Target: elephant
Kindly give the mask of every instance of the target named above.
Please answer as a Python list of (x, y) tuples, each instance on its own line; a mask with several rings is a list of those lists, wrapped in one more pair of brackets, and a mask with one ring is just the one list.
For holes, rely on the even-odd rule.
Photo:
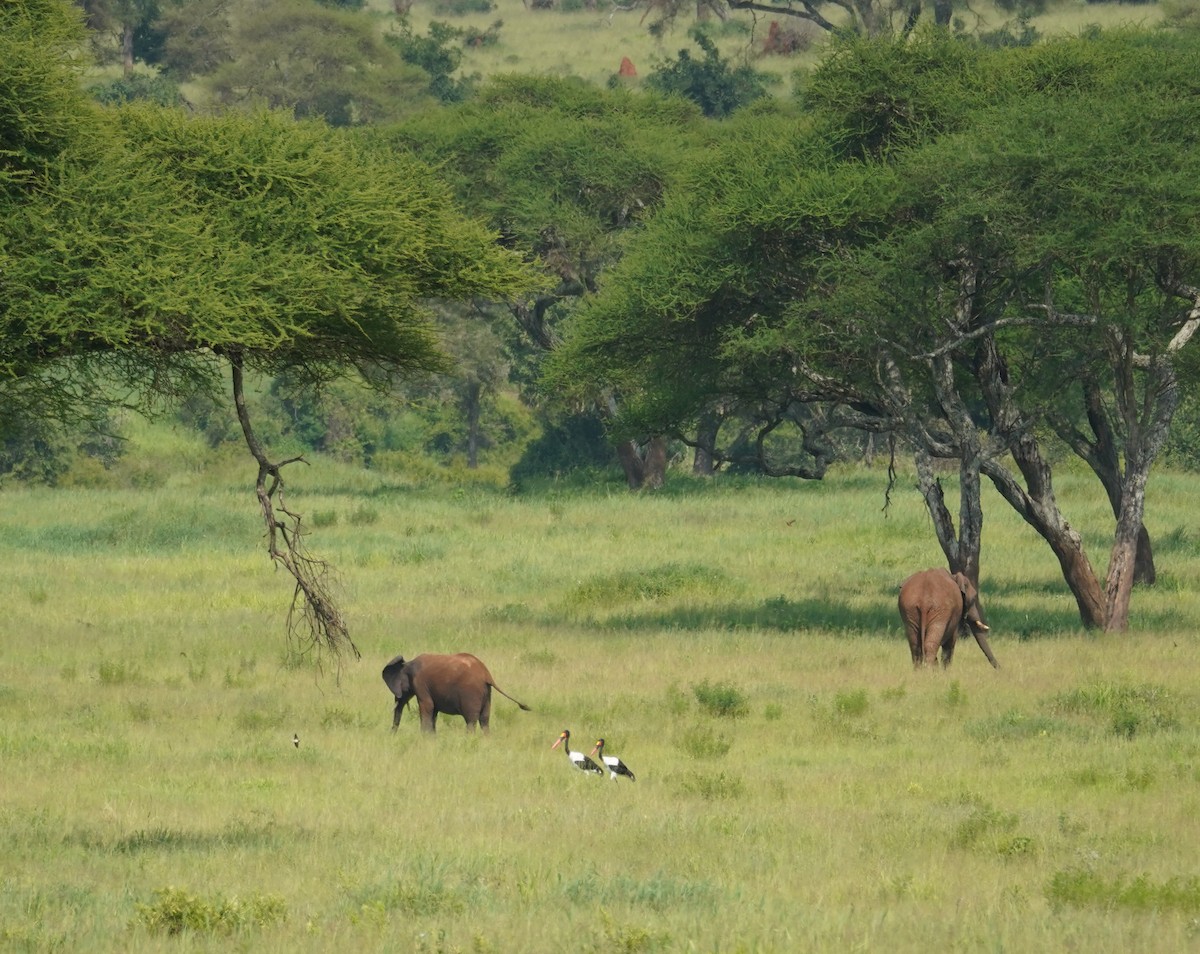
[(478, 722), (485, 734), (489, 733), (491, 694), (493, 688), (517, 704), (522, 710), (530, 711), (529, 707), (510, 696), (497, 686), (484, 663), (469, 653), (452, 654), (421, 654), (409, 661), (398, 655), (382, 669), (382, 678), (396, 699), (392, 731), (397, 729), (403, 709), (414, 695), (418, 701), (422, 731), (435, 733), (438, 712), (464, 716), (468, 729), (473, 730)]
[(914, 667), (936, 664), (939, 646), (943, 668), (950, 666), (960, 627), (971, 632), (992, 666), (999, 670), (999, 665), (990, 647), (987, 636), (989, 628), (982, 618), (976, 586), (962, 573), (951, 573), (943, 568), (932, 568), (914, 574), (904, 581), (900, 588), (898, 603), (901, 618), (906, 630)]

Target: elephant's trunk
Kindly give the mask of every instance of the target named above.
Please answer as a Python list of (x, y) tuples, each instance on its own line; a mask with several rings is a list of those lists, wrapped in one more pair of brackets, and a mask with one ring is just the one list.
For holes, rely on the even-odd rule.
[(985, 624), (979, 623), (970, 627), (979, 646), (993, 667), (999, 669), (999, 665), (992, 651), (986, 635), (988, 628)]

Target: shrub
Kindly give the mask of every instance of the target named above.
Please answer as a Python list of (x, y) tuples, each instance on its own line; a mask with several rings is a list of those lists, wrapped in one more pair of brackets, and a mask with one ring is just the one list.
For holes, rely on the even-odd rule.
[(685, 793), (697, 795), (706, 800), (730, 800), (740, 798), (746, 789), (743, 781), (736, 775), (721, 772), (714, 775), (692, 773), (682, 779), (682, 789)]
[(1045, 891), (1047, 899), (1054, 908), (1070, 905), (1110, 909), (1123, 908), (1138, 910), (1172, 910), (1188, 913), (1200, 912), (1200, 878), (1193, 876), (1185, 878), (1174, 877), (1157, 884), (1145, 875), (1139, 875), (1130, 881), (1120, 876), (1108, 880), (1092, 872), (1076, 869), (1056, 872), (1049, 881)]
[(152, 903), (137, 905), (137, 923), (153, 932), (174, 935), (187, 931), (202, 933), (229, 932), (245, 927), (264, 927), (286, 919), (286, 906), (282, 898), (272, 895), (251, 895), (245, 899), (196, 896), (174, 886), (156, 890)]
[(712, 684), (706, 679), (703, 683), (693, 686), (693, 692), (697, 701), (704, 710), (714, 716), (728, 718), (739, 718), (746, 715), (749, 710), (747, 699), (737, 688), (727, 684)]
[(1107, 719), (1112, 734), (1130, 739), (1142, 731), (1177, 728), (1179, 723), (1174, 700), (1164, 687), (1152, 685), (1129, 686), (1105, 683), (1085, 686), (1057, 696), (1050, 703), (1052, 709), (1059, 713), (1097, 716)]
[(732, 746), (732, 742), (726, 736), (715, 733), (710, 726), (702, 726), (691, 729), (684, 733), (680, 741), (680, 748), (689, 756), (694, 759), (717, 758), (726, 755)]
[(837, 715), (842, 716), (854, 717), (864, 715), (869, 707), (867, 690), (860, 689), (835, 693), (834, 710)]
[(687, 49), (680, 50), (675, 61), (664, 63), (651, 72), (646, 81), (647, 86), (662, 93), (682, 96), (695, 102), (706, 116), (713, 118), (724, 118), (739, 108), (767, 95), (764, 76), (747, 66), (732, 68), (720, 55), (714, 42), (702, 31), (694, 28), (688, 32), (704, 54), (702, 59), (694, 59)]

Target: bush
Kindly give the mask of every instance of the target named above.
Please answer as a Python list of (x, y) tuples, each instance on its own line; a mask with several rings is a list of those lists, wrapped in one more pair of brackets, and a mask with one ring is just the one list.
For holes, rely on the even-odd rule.
[(615, 455), (599, 418), (594, 415), (580, 414), (545, 423), (542, 435), (526, 445), (523, 455), (510, 470), (510, 480), (518, 490), (522, 482), (539, 477), (554, 477), (574, 472), (613, 468), (616, 462)]
[(90, 88), (91, 95), (100, 102), (107, 105), (118, 105), (136, 101), (147, 101), (161, 106), (172, 107), (182, 105), (183, 99), (177, 84), (158, 74), (134, 73), (108, 83), (95, 85)]
[(1055, 873), (1047, 885), (1045, 894), (1052, 907), (1056, 909), (1066, 905), (1111, 909), (1118, 908), (1148, 911), (1173, 910), (1192, 914), (1200, 912), (1200, 880), (1194, 876), (1183, 878), (1171, 878), (1164, 882), (1154, 882), (1143, 874), (1129, 881), (1119, 876), (1110, 881), (1092, 872), (1080, 870), (1063, 870)]
[(709, 118), (723, 118), (740, 108), (767, 95), (765, 76), (747, 66), (732, 68), (721, 57), (714, 42), (702, 31), (693, 28), (688, 33), (705, 54), (701, 60), (694, 59), (687, 49), (680, 50), (675, 61), (664, 63), (651, 72), (646, 81), (647, 86), (662, 93), (682, 96), (695, 102)]
[(229, 932), (245, 927), (264, 927), (286, 919), (286, 906), (282, 898), (271, 895), (252, 895), (245, 899), (196, 896), (174, 886), (156, 890), (152, 903), (137, 905), (137, 923), (153, 932), (174, 935), (187, 931), (200, 933)]
[(713, 716), (728, 718), (739, 718), (746, 715), (749, 709), (746, 697), (733, 686), (726, 684), (711, 684), (707, 681), (693, 687), (693, 692), (697, 701), (704, 710)]

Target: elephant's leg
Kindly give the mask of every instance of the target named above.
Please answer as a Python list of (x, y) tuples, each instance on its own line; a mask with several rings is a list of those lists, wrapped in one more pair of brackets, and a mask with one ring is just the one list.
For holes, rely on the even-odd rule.
[(437, 711), (431, 702), (428, 704), (422, 703), (420, 707), (420, 711), (422, 730), (426, 732), (432, 733), (436, 731), (436, 723)]
[(949, 668), (952, 660), (956, 644), (956, 640), (952, 634), (942, 645), (941, 652), (941, 661), (943, 669)]
[(490, 712), (491, 700), (490, 689), (484, 697), (480, 708), (478, 721), (484, 735), (490, 734)]
[(906, 636), (909, 643), (914, 668), (920, 668), (923, 662), (923, 655), (922, 636), (916, 623), (910, 619), (905, 619)]

